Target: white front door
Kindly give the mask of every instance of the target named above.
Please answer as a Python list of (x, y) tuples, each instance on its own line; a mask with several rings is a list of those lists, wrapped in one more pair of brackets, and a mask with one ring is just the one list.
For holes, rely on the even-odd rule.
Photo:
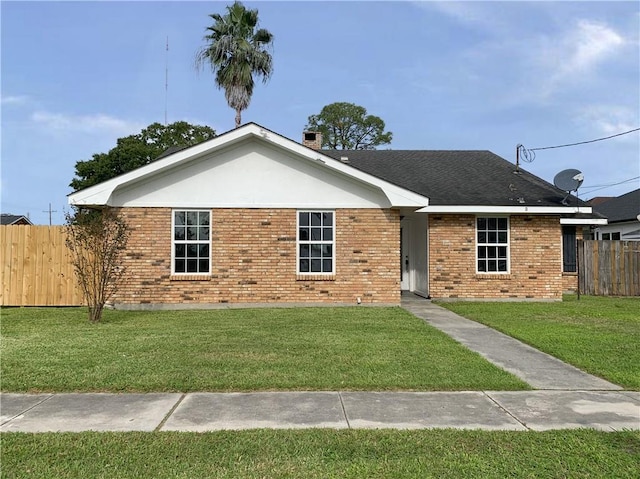
[(427, 228), (427, 219), (426, 215), (416, 215), (410, 218), (405, 216), (401, 221), (400, 227), (401, 243), (401, 290), (414, 292), (424, 296), (428, 296), (428, 271)]
[(411, 219), (403, 218), (400, 225), (401, 247), (400, 255), (401, 283), (401, 290), (407, 291), (411, 291), (411, 284), (410, 277), (411, 273), (410, 266), (410, 253), (411, 249), (410, 245), (411, 233)]

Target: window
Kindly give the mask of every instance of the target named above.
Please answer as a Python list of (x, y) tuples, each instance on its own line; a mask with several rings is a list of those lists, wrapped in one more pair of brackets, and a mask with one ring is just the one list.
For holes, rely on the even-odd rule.
[(297, 242), (298, 252), (298, 274), (333, 274), (335, 269), (334, 262), (335, 258), (334, 251), (334, 235), (335, 231), (334, 222), (334, 212), (326, 211), (300, 211), (298, 214)]
[(621, 238), (621, 233), (619, 232), (613, 232), (611, 233), (602, 233), (602, 240), (620, 240)]
[(562, 227), (562, 242), (563, 264), (563, 272), (577, 272), (577, 253), (576, 249), (577, 245), (576, 240), (576, 226), (568, 226), (566, 225)]
[(175, 210), (173, 214), (172, 240), (173, 246), (173, 274), (208, 274), (210, 270), (210, 226), (211, 220), (209, 211), (184, 210), (180, 211)]
[(508, 257), (509, 240), (508, 235), (509, 228), (508, 218), (504, 217), (477, 217), (477, 272), (482, 273), (491, 273), (495, 272), (504, 273), (509, 272)]

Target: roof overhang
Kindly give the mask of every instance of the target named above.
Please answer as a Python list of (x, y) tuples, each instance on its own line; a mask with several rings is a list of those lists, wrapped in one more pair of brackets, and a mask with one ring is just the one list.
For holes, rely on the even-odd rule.
[(79, 206), (118, 206), (111, 203), (112, 195), (116, 189), (132, 185), (146, 177), (162, 173), (181, 164), (199, 159), (233, 145), (251, 139), (264, 141), (288, 151), (305, 161), (311, 161), (337, 173), (380, 189), (388, 199), (392, 207), (410, 207), (421, 208), (429, 205), (428, 198), (390, 183), (323, 154), (273, 132), (254, 123), (250, 123), (202, 143), (159, 159), (149, 164), (101, 183), (67, 195), (69, 204)]
[(592, 214), (592, 207), (561, 207), (539, 206), (499, 206), (477, 205), (431, 205), (417, 210), (420, 213), (458, 213), (481, 214), (538, 214), (542, 215), (565, 214)]
[(561, 218), (560, 223), (563, 225), (607, 225), (608, 223), (607, 219), (603, 218)]

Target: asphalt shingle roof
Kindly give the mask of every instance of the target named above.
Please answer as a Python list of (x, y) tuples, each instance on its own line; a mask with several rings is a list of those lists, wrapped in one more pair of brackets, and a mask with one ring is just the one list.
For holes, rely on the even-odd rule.
[(5, 225), (12, 225), (22, 219), (28, 224), (32, 224), (31, 222), (26, 216), (22, 215), (5, 214), (1, 214), (0, 217), (0, 224)]
[[(489, 151), (479, 150), (440, 151), (436, 150), (323, 150), (320, 152), (337, 160), (347, 156), (349, 165), (409, 190), (430, 198), (430, 205), (477, 205), (500, 206), (563, 206), (562, 201), (566, 193), (540, 178), (520, 168), (520, 173), (516, 174), (514, 164)], [(572, 195), (568, 200), (570, 205), (587, 205)]]
[(598, 213), (607, 218), (609, 223), (627, 221), (634, 221), (640, 213), (640, 188), (597, 205), (593, 206), (593, 211)]

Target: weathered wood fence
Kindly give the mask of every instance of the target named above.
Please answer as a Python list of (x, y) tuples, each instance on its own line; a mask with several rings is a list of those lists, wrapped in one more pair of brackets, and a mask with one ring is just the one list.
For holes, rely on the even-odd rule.
[(0, 225), (0, 270), (2, 287), (0, 301), (1, 306), (74, 306), (83, 304), (82, 294), (76, 279), (69, 252), (65, 244), (65, 234), (63, 226)]
[(581, 294), (608, 296), (640, 296), (640, 241), (614, 241), (578, 240), (578, 252), (579, 286)]

